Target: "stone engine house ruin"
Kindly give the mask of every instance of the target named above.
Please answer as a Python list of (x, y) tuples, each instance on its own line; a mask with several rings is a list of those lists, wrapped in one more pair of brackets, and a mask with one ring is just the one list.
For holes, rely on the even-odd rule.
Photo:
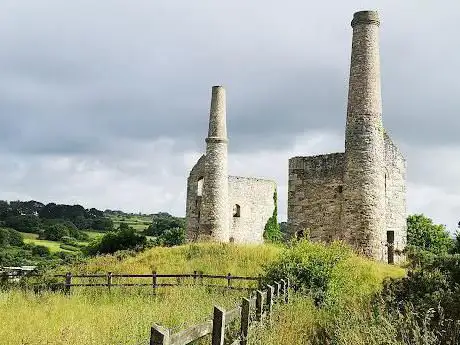
[(376, 11), (361, 11), (355, 13), (351, 25), (353, 29), (345, 139), (345, 152), (305, 157), (294, 157), (289, 159), (288, 204), (288, 230), (291, 235), (298, 235), (307, 231), (311, 240), (327, 242), (335, 240), (344, 240), (360, 253), (381, 261), (396, 262), (403, 258), (398, 253), (406, 246), (406, 160), (383, 127), (380, 73), (379, 40), (379, 28), (380, 22)]
[(275, 208), (275, 199), (276, 185), (275, 181), (247, 177), (233, 176), (228, 176), (228, 142), (226, 124), (226, 92), (222, 86), (213, 86), (212, 93), (208, 135), (206, 139), (206, 154), (201, 157), (190, 172), (187, 182), (186, 217), (186, 235), (188, 241), (207, 241), (246, 243), (263, 243), (263, 236), (266, 223), (273, 215)]

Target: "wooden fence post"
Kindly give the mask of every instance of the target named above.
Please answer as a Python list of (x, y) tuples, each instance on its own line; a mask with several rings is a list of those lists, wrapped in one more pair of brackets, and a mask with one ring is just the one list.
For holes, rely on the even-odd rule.
[(276, 282), (277, 287), (276, 294), (276, 299), (278, 300), (280, 296), (281, 292), (281, 286), (280, 282)]
[(195, 269), (193, 276), (193, 281), (194, 285), (196, 285), (197, 273), (197, 272)]
[(261, 321), (262, 320), (263, 312), (263, 296), (262, 291), (258, 290), (256, 292), (256, 319), (257, 321)]
[(270, 285), (268, 285), (267, 296), (267, 316), (270, 321), (270, 317), (273, 307), (273, 301), (274, 291), (274, 287)]
[(231, 287), (231, 273), (228, 273), (227, 278), (227, 288), (230, 289)]
[(70, 294), (71, 282), (72, 278), (72, 274), (71, 272), (67, 272), (66, 274), (65, 281), (65, 292), (66, 294)]
[(200, 271), (200, 284), (203, 285), (203, 276), (204, 272), (202, 271)]
[(217, 306), (214, 306), (213, 320), (212, 339), (212, 345), (224, 345), (225, 333), (225, 310)]
[(288, 303), (289, 301), (289, 296), (290, 282), (288, 277), (286, 280), (286, 285), (285, 289), (286, 287), (285, 296), (285, 303)]
[(157, 272), (155, 271), (153, 271), (152, 276), (152, 281), (153, 293), (156, 294), (157, 284)]
[(274, 284), (274, 289), (273, 300), (276, 301), (278, 294), (279, 285), (278, 282), (275, 281)]
[(151, 330), (150, 345), (169, 345), (170, 343), (170, 330), (162, 327), (158, 325), (154, 324), (151, 328)]
[(250, 309), (250, 303), (249, 299), (245, 298), (243, 298), (242, 303), (241, 318), (240, 339), (240, 345), (247, 345), (247, 341), (249, 325)]
[(112, 283), (112, 272), (108, 272), (107, 275), (107, 284), (109, 292), (110, 292)]
[(281, 289), (280, 293), (281, 301), (279, 301), (284, 303), (285, 298), (285, 294), (286, 290), (285, 288), (286, 284), (284, 279), (281, 279)]

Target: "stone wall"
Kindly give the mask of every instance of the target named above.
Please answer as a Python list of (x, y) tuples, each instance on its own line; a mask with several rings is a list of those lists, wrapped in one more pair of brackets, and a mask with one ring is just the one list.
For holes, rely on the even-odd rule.
[[(228, 207), (229, 233), (230, 231), (229, 241), (237, 243), (263, 243), (263, 234), (265, 226), (268, 220), (273, 214), (275, 205), (273, 199), (276, 188), (276, 182), (262, 179), (234, 176), (228, 176), (228, 198), (229, 202)], [(186, 219), (186, 235), (187, 241), (204, 241), (211, 240), (210, 236), (200, 226), (203, 196), (198, 196), (198, 181), (204, 177), (206, 156), (204, 154), (194, 166), (190, 172), (187, 182)], [(239, 217), (234, 217), (235, 204), (239, 206)], [(206, 190), (203, 185), (203, 194)]]
[[(230, 220), (230, 242), (241, 243), (263, 243), (263, 236), (265, 225), (273, 213), (275, 205), (273, 197), (276, 190), (276, 184), (274, 181), (236, 176), (229, 176), (229, 205), (230, 212), (229, 216)], [(239, 217), (234, 215), (239, 211)], [(239, 205), (239, 210), (234, 206)]]
[(309, 227), (309, 232), (311, 240), (318, 241), (329, 241), (336, 238), (342, 230), (341, 225), (342, 194), (344, 159), (344, 153), (334, 153), (307, 157), (294, 157), (289, 160), (288, 205), (288, 230), (291, 236)]
[[(382, 235), (382, 242), (386, 242), (387, 231), (394, 231), (394, 249), (403, 250), (406, 244), (407, 232), (406, 217), (407, 219), (406, 198), (406, 161), (397, 147), (392, 141), (386, 132), (384, 136), (385, 142), (385, 162), (386, 166), (385, 177), (386, 221), (386, 228)], [(383, 260), (386, 261), (387, 253), (387, 247), (383, 247)], [(402, 258), (395, 255), (395, 262), (399, 262)]]
[(202, 155), (190, 172), (187, 182), (186, 214), (186, 237), (188, 241), (195, 241), (199, 239), (199, 222), (201, 215), (201, 208), (202, 196), (198, 196), (198, 181), (204, 178), (205, 170), (205, 155)]

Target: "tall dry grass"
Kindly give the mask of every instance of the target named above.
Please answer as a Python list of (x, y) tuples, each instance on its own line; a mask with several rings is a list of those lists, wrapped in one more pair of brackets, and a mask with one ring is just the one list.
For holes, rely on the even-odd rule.
[[(176, 331), (206, 320), (211, 316), (214, 304), (230, 309), (235, 306), (247, 292), (212, 290), (205, 287), (193, 287), (161, 288), (155, 297), (151, 288), (113, 287), (109, 294), (106, 288), (90, 288), (74, 287), (70, 296), (49, 292), (38, 295), (31, 292), (25, 292), (16, 290), (0, 292), (0, 344), (17, 345), (112, 345), (116, 344), (133, 345), (148, 341), (150, 328), (154, 322), (170, 328)], [(256, 276), (263, 271), (263, 265), (275, 260), (281, 251), (279, 247), (267, 245), (255, 246), (243, 246), (219, 244), (201, 244), (166, 248), (154, 248), (133, 257), (125, 257), (109, 255), (95, 258), (77, 266), (61, 267), (62, 272), (69, 271), (76, 273), (112, 272), (117, 273), (150, 273), (155, 270), (159, 273), (189, 273), (196, 270), (211, 274), (225, 274), (230, 272), (234, 275)], [(218, 284), (217, 280), (208, 283)], [(226, 281), (219, 282), (225, 285)]]

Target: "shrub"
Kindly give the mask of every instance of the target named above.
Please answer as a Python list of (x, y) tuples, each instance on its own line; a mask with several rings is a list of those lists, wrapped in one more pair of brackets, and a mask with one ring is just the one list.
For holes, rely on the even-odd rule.
[(17, 231), (13, 229), (4, 228), (0, 228), (0, 247), (12, 246), (16, 246), (20, 247), (24, 245), (23, 236)]
[(183, 228), (177, 227), (175, 228), (169, 229), (164, 232), (158, 239), (160, 244), (161, 245), (169, 247), (174, 246), (181, 245), (185, 243), (185, 231)]
[(36, 255), (42, 257), (50, 256), (50, 251), (48, 247), (40, 245), (34, 245), (31, 247), (31, 251), (33, 255)]
[(294, 245), (283, 253), (279, 259), (267, 267), (265, 279), (266, 283), (285, 278), (289, 278), (292, 289), (303, 294), (307, 294), (312, 297), (316, 305), (322, 305), (326, 300), (329, 291), (331, 287), (331, 281), (333, 277), (333, 270), (341, 262), (351, 257), (352, 253), (351, 249), (337, 242), (327, 247), (321, 244), (316, 244), (303, 240), (294, 243)]
[(147, 241), (146, 237), (142, 235), (137, 233), (133, 228), (129, 228), (124, 230), (120, 230), (116, 232), (109, 232), (102, 237), (94, 240), (85, 248), (84, 252), (89, 255), (106, 254), (115, 252), (119, 250), (123, 250), (132, 249), (140, 250), (146, 245)]
[(74, 252), (77, 252), (81, 250), (77, 247), (71, 245), (65, 244), (60, 244), (60, 248), (66, 250)]
[(57, 223), (59, 224), (54, 224), (49, 226), (44, 230), (43, 235), (44, 239), (50, 240), (53, 241), (58, 241), (62, 238), (64, 237), (68, 237), (70, 234), (68, 229), (65, 225), (61, 224)]
[(61, 242), (66, 245), (75, 246), (79, 245), (78, 244), (76, 239), (72, 237), (68, 236), (65, 236), (61, 238)]

